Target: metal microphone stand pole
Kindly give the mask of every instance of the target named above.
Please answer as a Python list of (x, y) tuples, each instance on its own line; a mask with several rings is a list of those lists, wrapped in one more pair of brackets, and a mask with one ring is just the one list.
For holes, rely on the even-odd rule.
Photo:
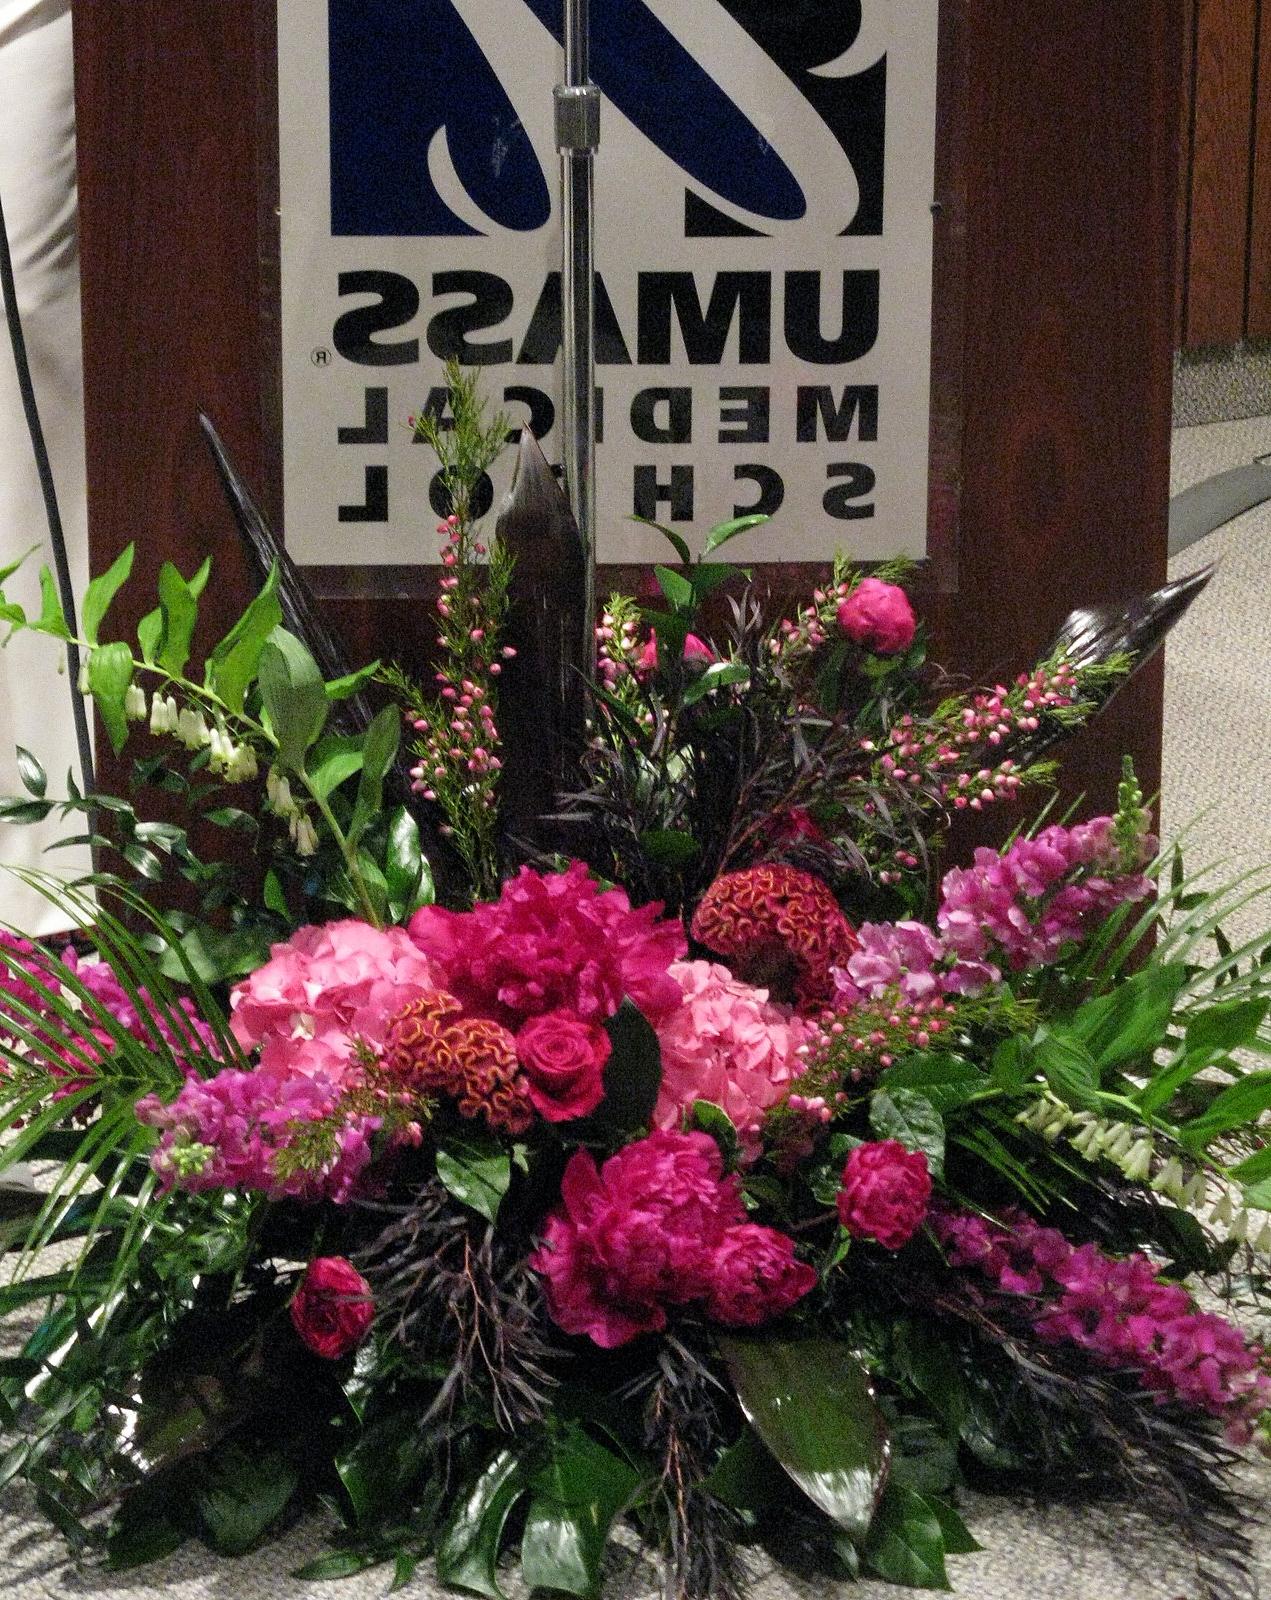
[(600, 94), (589, 78), (589, 0), (563, 0), (565, 81), (554, 90), (556, 144), (561, 155), (563, 227), (563, 356), (564, 466), (568, 496), (584, 547), (583, 661), (589, 674), (594, 669), (596, 585), (594, 197), (594, 155), (599, 142)]

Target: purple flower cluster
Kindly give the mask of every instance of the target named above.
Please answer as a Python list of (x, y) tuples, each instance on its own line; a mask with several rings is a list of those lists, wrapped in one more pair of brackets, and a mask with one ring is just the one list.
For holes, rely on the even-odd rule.
[[(381, 1126), (377, 1117), (345, 1117), (341, 1111), (341, 1090), (324, 1076), (281, 1071), (225, 1069), (207, 1081), (191, 1075), (174, 1101), (166, 1106), (153, 1094), (136, 1103), (138, 1121), (162, 1130), (162, 1137), (150, 1160), (166, 1191), (178, 1184), (188, 1191), (245, 1189), (265, 1192), (270, 1198), (345, 1200), (371, 1160), (370, 1136)], [(315, 1169), (303, 1163), (279, 1163), (279, 1159), (308, 1128), (334, 1120), (332, 1156)]]
[(837, 998), (854, 1006), (895, 992), (909, 1003), (928, 1002), (947, 994), (976, 994), (1001, 977), (993, 964), (977, 959), (963, 960), (924, 923), (907, 920), (894, 923), (864, 924), (856, 931), (860, 947), (836, 973)]
[[(1049, 826), (1033, 838), (1018, 838), (1002, 855), (987, 847), (975, 850), (973, 867), (953, 869), (945, 875), (937, 921), (945, 949), (964, 962), (981, 962), (1000, 953), (1012, 970), (1026, 970), (1052, 964), (1062, 949), (1124, 902), (1144, 899), (1151, 891), (1150, 881), (1139, 872), (1124, 870), (1113, 818), (1103, 817), (1073, 827)], [(1153, 841), (1143, 840), (1143, 860), (1147, 859)]]
[(1150, 1260), (1139, 1252), (1124, 1258), (1110, 1257), (1091, 1244), (1075, 1246), (1059, 1232), (1014, 1212), (995, 1222), (970, 1214), (943, 1212), (931, 1216), (932, 1225), (952, 1267), (978, 1270), (999, 1293), (1033, 1300), (1029, 1312), (1036, 1334), (1049, 1343), (1075, 1345), (1106, 1367), (1136, 1372), (1144, 1386), (1163, 1402), (1172, 1400), (1220, 1419), (1231, 1442), (1246, 1442), (1258, 1417), (1271, 1407), (1271, 1377), (1261, 1347), (1248, 1343), (1238, 1328), (1221, 1316), (1199, 1310), (1183, 1287), (1159, 1281)]

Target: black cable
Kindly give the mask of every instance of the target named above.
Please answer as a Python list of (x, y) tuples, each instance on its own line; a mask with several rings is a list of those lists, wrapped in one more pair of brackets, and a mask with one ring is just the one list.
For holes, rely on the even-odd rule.
[[(70, 634), (77, 632), (74, 596), (63, 529), (53, 476), (33, 385), (17, 299), (11, 250), (3, 208), (0, 198), (0, 286), (3, 292), (9, 336), (33, 454), (42, 492), (62, 610)], [(93, 760), (84, 698), (79, 689), (80, 663), (79, 648), (72, 637), (66, 644), (68, 673), (83, 792), (91, 795), (95, 788)]]

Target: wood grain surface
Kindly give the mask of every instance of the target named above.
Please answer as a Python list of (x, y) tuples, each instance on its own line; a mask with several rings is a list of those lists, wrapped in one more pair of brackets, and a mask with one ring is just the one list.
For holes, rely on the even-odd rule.
[[(924, 572), (922, 600), (934, 624), (936, 656), (958, 671), (999, 675), (1027, 664), (1072, 605), (1123, 599), (1164, 579), (1184, 0), (944, 0), (942, 48), (931, 561)], [(235, 616), (247, 593), (232, 527), (193, 423), (196, 405), (208, 408), (277, 525), (280, 502), (272, 0), (75, 0), (91, 542), (98, 568), (132, 537), (139, 540), (138, 580), (120, 615), (134, 623), (164, 557), (188, 571), (212, 550), (219, 573), (204, 602), (205, 641)], [(313, 577), (354, 656), (393, 653), (421, 665), (433, 575), (423, 568), (317, 568)], [(1067, 785), (1101, 807), (1111, 802), (1121, 750), (1133, 751), (1149, 790), (1159, 777), (1160, 678), (1154, 669), (1123, 694), (1099, 725), (1071, 746)], [(811, 572), (771, 572), (774, 596), (787, 598)], [(638, 584), (641, 574), (626, 569), (603, 576)]]
[(1271, 339), (1271, 0), (1261, 0), (1261, 10), (1253, 114), (1253, 160), (1249, 236), (1248, 296), (1246, 334), (1249, 339)]

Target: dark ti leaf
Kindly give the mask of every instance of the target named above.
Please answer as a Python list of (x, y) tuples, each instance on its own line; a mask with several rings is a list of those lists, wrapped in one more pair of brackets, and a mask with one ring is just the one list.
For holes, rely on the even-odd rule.
[(251, 1452), (237, 1447), (225, 1448), (205, 1466), (193, 1498), (209, 1542), (222, 1555), (242, 1555), (252, 1547), (285, 1510), (299, 1482), (297, 1467), (278, 1451)]
[(866, 1371), (850, 1346), (828, 1339), (727, 1338), (720, 1338), (719, 1346), (747, 1421), (797, 1486), (856, 1543), (865, 1539), (887, 1475), (888, 1445), (885, 1423), (876, 1405)]
[(887, 1581), (912, 1588), (948, 1590), (950, 1586), (945, 1566), (945, 1546), (941, 1522), (923, 1495), (894, 1482), (888, 1485), (863, 1548), (864, 1563), (873, 1573)]
[(1080, 668), (1098, 664), (1123, 651), (1136, 657), (1136, 669), (1149, 659), (1172, 628), (1208, 584), (1217, 568), (1213, 563), (1147, 594), (1138, 596), (1122, 606), (1078, 608), (1068, 615), (1045, 655), (1051, 655), (1062, 647), (1072, 664)]
[(437, 1175), (453, 1197), (491, 1222), (495, 1222), (500, 1204), (509, 1187), (511, 1179), (511, 1158), (496, 1138), (474, 1130), (461, 1134), (450, 1134), (439, 1142), (436, 1155)]
[(601, 1562), (612, 1524), (634, 1499), (641, 1486), (640, 1474), (575, 1425), (550, 1441), (548, 1462), (535, 1473), (521, 1549), (521, 1562), (525, 1583), (530, 1587), (555, 1590), (590, 1599), (599, 1594)]
[(35, 756), (28, 750), (21, 746), (16, 746), (18, 774), (22, 785), (30, 795), (40, 799), (45, 797), (47, 786), (47, 777), (44, 768)]
[(611, 1043), (611, 1053), (604, 1072), (604, 1099), (590, 1121), (607, 1130), (618, 1133), (636, 1133), (648, 1127), (661, 1085), (661, 1055), (656, 1032), (636, 1006), (625, 999), (618, 1012), (604, 1024)]
[(528, 1488), (521, 1459), (512, 1448), (501, 1449), (471, 1484), (460, 1492), (439, 1538), (435, 1558), (438, 1580), (497, 1600), (503, 1600), (496, 1579), (496, 1571), (505, 1525), (512, 1509)]
[(399, 1510), (407, 1501), (408, 1492), (419, 1477), (430, 1457), (429, 1439), (410, 1410), (404, 1408), (379, 1417), (355, 1437), (351, 1445), (336, 1457), (335, 1468), (348, 1499), (356, 1525), (364, 1530)]

